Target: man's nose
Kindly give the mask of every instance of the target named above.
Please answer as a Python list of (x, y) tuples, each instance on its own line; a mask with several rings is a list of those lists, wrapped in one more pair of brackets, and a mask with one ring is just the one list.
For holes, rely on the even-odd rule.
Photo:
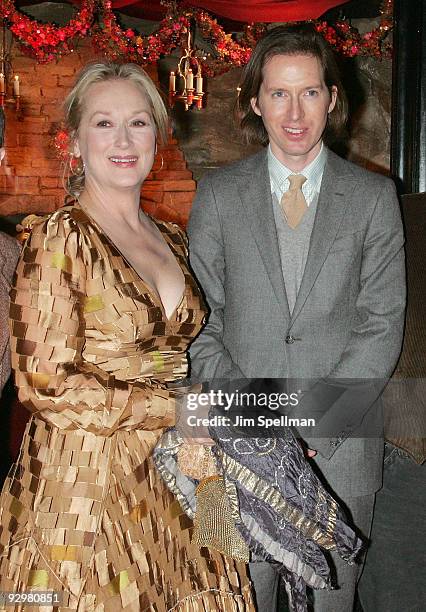
[(289, 111), (290, 115), (290, 119), (293, 121), (296, 121), (302, 118), (303, 114), (303, 107), (300, 98), (297, 96), (292, 96), (290, 100), (290, 107)]

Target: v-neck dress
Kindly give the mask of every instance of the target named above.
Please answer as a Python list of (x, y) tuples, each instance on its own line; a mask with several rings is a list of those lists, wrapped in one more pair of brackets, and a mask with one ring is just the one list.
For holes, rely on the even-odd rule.
[(187, 369), (186, 348), (202, 327), (206, 311), (197, 285), (188, 268), (185, 234), (172, 223), (156, 223), (186, 278), (183, 299), (168, 319), (161, 303), (100, 229), (78, 205), (64, 207), (35, 226), (23, 252), (11, 294), (12, 363), (21, 402), (32, 412), (18, 459), (3, 487), (0, 514), (0, 591), (48, 593), (42, 607), (19, 604), (13, 609), (46, 612), (55, 610), (106, 611), (248, 612), (254, 610), (246, 566), (191, 543), (192, 522), (166, 487), (152, 462), (152, 451), (165, 428), (175, 423), (175, 393), (167, 384), (185, 377)]

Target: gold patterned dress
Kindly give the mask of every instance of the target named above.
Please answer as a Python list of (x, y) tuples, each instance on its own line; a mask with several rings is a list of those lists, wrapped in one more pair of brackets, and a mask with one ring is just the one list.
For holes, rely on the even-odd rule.
[(78, 205), (64, 207), (35, 227), (20, 260), (11, 299), (12, 363), (21, 400), (32, 413), (19, 456), (6, 481), (1, 497), (0, 566), (0, 591), (57, 592), (60, 603), (37, 606), (19, 604), (13, 609), (104, 611), (201, 612), (254, 610), (245, 565), (190, 543), (193, 525), (165, 486), (153, 464), (151, 454), (165, 427), (175, 424), (175, 394), (166, 384), (186, 376), (186, 347), (201, 328), (205, 313), (199, 290), (187, 267), (186, 246), (183, 232), (173, 224), (156, 222), (185, 275), (185, 291), (180, 303), (168, 319), (160, 302), (101, 230)]

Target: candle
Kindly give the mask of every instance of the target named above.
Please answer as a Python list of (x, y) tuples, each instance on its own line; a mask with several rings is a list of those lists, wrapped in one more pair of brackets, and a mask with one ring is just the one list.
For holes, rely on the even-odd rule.
[(196, 78), (196, 93), (198, 94), (203, 93), (203, 77), (202, 79), (201, 75), (197, 75)]
[(169, 91), (171, 92), (175, 92), (176, 88), (176, 79), (175, 74), (172, 70), (170, 73), (169, 80)]
[(189, 69), (186, 78), (186, 88), (189, 89), (193, 89), (193, 73), (191, 69)]
[(177, 87), (179, 91), (184, 90), (186, 87), (186, 82), (185, 77), (182, 73), (178, 73), (178, 78)]
[(5, 77), (3, 73), (0, 73), (0, 93), (5, 93)]
[(14, 94), (17, 98), (20, 94), (20, 85), (19, 76), (17, 75), (14, 76), (13, 87)]

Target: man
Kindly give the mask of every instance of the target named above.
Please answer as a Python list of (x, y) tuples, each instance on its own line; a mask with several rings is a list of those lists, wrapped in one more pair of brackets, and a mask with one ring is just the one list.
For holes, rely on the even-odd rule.
[[(10, 372), (9, 335), (9, 329), (7, 324), (9, 313), (9, 296), (10, 286), (20, 252), (20, 247), (18, 242), (13, 238), (0, 231), (0, 319), (1, 323), (0, 328), (0, 397), (4, 386), (9, 378)], [(4, 143), (5, 118), (3, 109), (0, 107), (0, 166), (5, 154)]]
[[(398, 203), (392, 181), (344, 161), (324, 146), (323, 139), (344, 122), (346, 104), (333, 54), (322, 37), (310, 26), (279, 27), (270, 30), (258, 43), (245, 70), (239, 96), (242, 130), (251, 143), (256, 139), (269, 147), (256, 155), (206, 176), (200, 182), (189, 222), (190, 260), (210, 307), (208, 323), (191, 348), (192, 376), (201, 380), (267, 378), (301, 380), (301, 405), (315, 413), (324, 433), (309, 442), (311, 455), (334, 493), (344, 502), (359, 530), (368, 537), (375, 493), (381, 486), (383, 441), (367, 435), (376, 418), (376, 410), (371, 408), (385, 379), (391, 374), (400, 352), (405, 304), (403, 234)], [(339, 589), (331, 592), (315, 592), (315, 610), (327, 612), (350, 612), (361, 566), (348, 566), (334, 557)], [(251, 571), (259, 612), (275, 610), (276, 575), (268, 564), (251, 564)], [(360, 389), (358, 403), (350, 381), (374, 381), (375, 391)]]

